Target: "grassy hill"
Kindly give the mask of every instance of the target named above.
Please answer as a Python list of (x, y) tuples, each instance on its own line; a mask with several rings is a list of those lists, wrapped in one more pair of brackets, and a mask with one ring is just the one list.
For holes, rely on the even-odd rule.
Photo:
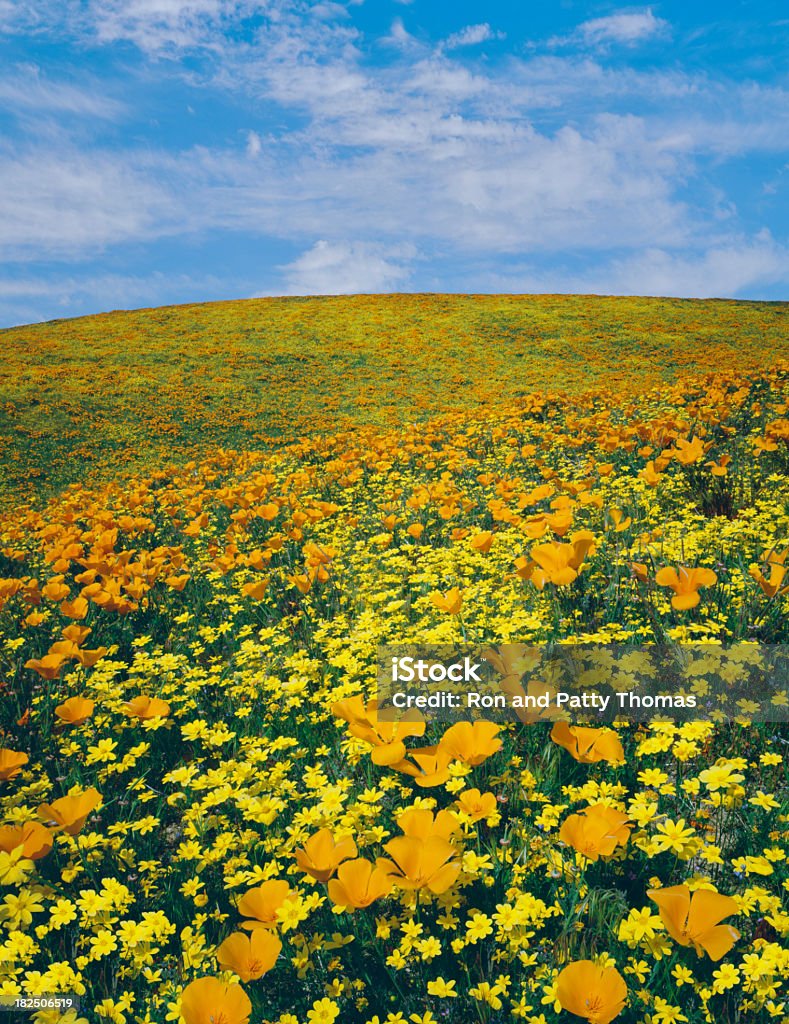
[(51, 493), (82, 478), (184, 460), (212, 446), (258, 448), (354, 424), (403, 422), (454, 408), (507, 407), (531, 391), (557, 391), (572, 395), (600, 387), (634, 395), (660, 382), (716, 368), (744, 369), (789, 355), (786, 304), (564, 296), (391, 295), (342, 298), (274, 298), (119, 312), (0, 331), (0, 463), (3, 469), (0, 498), (5, 503)]

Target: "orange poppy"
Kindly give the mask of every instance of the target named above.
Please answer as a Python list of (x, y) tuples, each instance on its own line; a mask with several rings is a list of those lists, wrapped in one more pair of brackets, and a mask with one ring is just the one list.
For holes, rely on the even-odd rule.
[(29, 757), (26, 753), (15, 751), (8, 748), (0, 748), (0, 781), (13, 779), (21, 770), (24, 765), (28, 763)]
[(499, 809), (495, 795), (491, 792), (481, 793), (478, 788), (462, 791), (457, 800), (457, 805), (460, 812), (465, 815), (473, 822), (489, 818), (496, 814)]
[(71, 725), (78, 725), (88, 720), (93, 714), (95, 707), (95, 702), (89, 699), (82, 697), (77, 696), (69, 698), (55, 708), (54, 713), (63, 723)]
[(83, 827), (89, 814), (100, 806), (102, 799), (101, 795), (94, 787), (71, 794), (61, 798), (50, 804), (42, 803), (38, 808), (39, 817), (48, 822), (53, 822), (57, 830), (62, 830), (72, 836), (77, 834)]
[(262, 928), (274, 928), (277, 923), (277, 912), (291, 892), (289, 885), (286, 881), (278, 879), (271, 879), (264, 882), (259, 886), (250, 890), (239, 899), (238, 906), (239, 913), (244, 917), (252, 919), (243, 921), (241, 927), (250, 931)]
[(274, 967), (282, 948), (282, 943), (275, 933), (262, 929), (257, 929), (249, 936), (241, 932), (235, 932), (222, 942), (217, 951), (217, 961), (223, 967), (231, 970), (244, 982), (258, 979)]
[(591, 861), (597, 861), (600, 856), (610, 856), (618, 846), (624, 846), (628, 842), (631, 826), (627, 815), (611, 807), (601, 804), (595, 804), (567, 817), (561, 827), (559, 837), (562, 841)]
[(692, 895), (686, 884), (655, 890), (649, 890), (647, 894), (659, 907), (661, 919), (667, 930), (675, 941), (684, 946), (693, 946), (700, 957), (705, 951), (713, 961), (718, 961), (729, 952), (740, 934), (734, 927), (719, 923), (726, 917), (739, 913), (738, 903), (732, 898), (707, 889), (698, 889)]
[(296, 862), (303, 871), (319, 882), (326, 882), (334, 873), (341, 862), (347, 859), (356, 857), (358, 852), (354, 840), (350, 837), (337, 842), (329, 829), (323, 828), (313, 835), (307, 840), (304, 847), (293, 851)]
[(350, 733), (370, 744), (373, 749), (370, 754), (374, 763), (383, 766), (389, 766), (406, 758), (405, 738), (422, 736), (425, 731), (425, 722), (420, 712), (415, 709), (408, 709), (399, 719), (388, 721), (378, 719), (378, 703), (374, 698), (363, 705), (361, 697), (355, 696), (336, 703), (332, 706), (332, 713), (348, 721)]
[(477, 766), (501, 748), (502, 742), (495, 737), (501, 730), (501, 726), (485, 721), (467, 722), (463, 721), (455, 724), (446, 730), (439, 743), (439, 750), (448, 754), (451, 760), (459, 760), (471, 766)]
[(345, 862), (339, 866), (336, 878), (330, 880), (328, 884), (329, 897), (335, 905), (353, 910), (366, 908), (378, 899), (389, 894), (393, 886), (393, 882), (387, 871), (365, 859), (353, 859)]
[(41, 859), (49, 853), (53, 844), (52, 835), (49, 829), (37, 822), (31, 821), (19, 826), (11, 825), (0, 826), (0, 849), (8, 853), (22, 845), (23, 856), (31, 860)]
[(460, 873), (460, 861), (452, 859), (456, 851), (448, 840), (439, 835), (432, 835), (425, 839), (408, 836), (397, 837), (386, 844), (384, 848), (394, 861), (379, 857), (378, 866), (391, 874), (398, 885), (405, 889), (420, 889), (426, 887), (436, 895), (443, 893), (453, 885)]
[(658, 585), (672, 588), (674, 594), (670, 602), (674, 608), (680, 610), (687, 610), (697, 606), (700, 600), (698, 593), (699, 588), (714, 585), (717, 581), (717, 575), (709, 568), (688, 568), (680, 565), (677, 569), (670, 567), (665, 567), (659, 570), (655, 578)]
[(405, 835), (423, 840), (436, 835), (446, 839), (459, 830), (458, 820), (450, 810), (441, 810), (434, 817), (431, 810), (423, 808), (412, 808), (398, 815), (397, 822), (398, 826)]
[(560, 972), (556, 984), (556, 996), (563, 1009), (586, 1020), (591, 1024), (610, 1024), (624, 1007), (627, 997), (627, 985), (615, 967), (603, 967), (589, 960), (572, 962)]
[(185, 1024), (247, 1024), (252, 1010), (252, 1002), (238, 983), (227, 984), (214, 977), (204, 977), (191, 982), (182, 992), (180, 1002), (180, 1012)]
[(122, 707), (123, 712), (129, 717), (136, 717), (145, 720), (159, 717), (163, 718), (170, 715), (170, 704), (159, 698), (140, 695), (124, 703)]
[(605, 728), (597, 728), (577, 726), (569, 726), (564, 720), (555, 724), (550, 735), (553, 741), (568, 751), (574, 759), (582, 763), (595, 763), (600, 761), (617, 762), (624, 761), (624, 752), (620, 741), (615, 731)]
[(430, 788), (441, 785), (448, 781), (450, 775), (449, 770), (450, 754), (439, 746), (423, 747), (408, 751), (408, 758), (391, 765), (393, 769), (412, 776), (416, 784), (422, 788)]
[(461, 591), (457, 587), (453, 587), (443, 595), (439, 592), (434, 592), (430, 594), (430, 600), (437, 609), (449, 615), (459, 615), (463, 604), (463, 596)]

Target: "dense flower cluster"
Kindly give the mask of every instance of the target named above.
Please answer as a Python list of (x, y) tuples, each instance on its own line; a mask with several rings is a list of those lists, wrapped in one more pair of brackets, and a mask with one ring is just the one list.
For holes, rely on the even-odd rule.
[[(630, 400), (596, 391), (569, 404), (535, 393), (493, 409), (447, 413), (406, 425), (355, 427), (307, 437), (274, 452), (223, 451), (122, 482), (73, 485), (41, 508), (19, 510), (0, 519), (0, 729), (0, 993), (80, 993), (85, 1020), (140, 1024), (265, 1021), (280, 1024), (433, 1024), (445, 1020), (670, 1024), (724, 1021), (786, 1021), (789, 968), (789, 802), (783, 726), (694, 722), (602, 727), (538, 721), (430, 723), (413, 714), (395, 722), (379, 720), (374, 690), (376, 645), (388, 641), (787, 642), (789, 597), (789, 436), (787, 368), (683, 377)], [(76, 1024), (80, 1015), (41, 1011), (37, 1024)], [(516, 687), (522, 665), (501, 666)]]

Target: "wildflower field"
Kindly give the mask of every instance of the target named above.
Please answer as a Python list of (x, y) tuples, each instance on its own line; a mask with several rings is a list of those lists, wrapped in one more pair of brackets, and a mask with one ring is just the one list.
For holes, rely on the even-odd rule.
[(79, 996), (80, 1008), (35, 1010), (36, 1023), (465, 1024), (515, 1020), (533, 1024), (655, 1024), (789, 1021), (789, 728), (744, 720), (613, 724), (381, 721), (375, 703), (375, 655), (379, 643), (588, 643), (638, 645), (707, 641), (712, 667), (719, 644), (789, 644), (789, 335), (784, 304), (567, 297), (394, 296), (253, 301), (114, 314), (3, 331), (0, 584), (0, 997)]

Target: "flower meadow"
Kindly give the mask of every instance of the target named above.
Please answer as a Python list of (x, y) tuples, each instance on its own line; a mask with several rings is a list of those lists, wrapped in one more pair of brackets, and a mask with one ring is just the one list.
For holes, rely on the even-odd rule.
[[(388, 348), (389, 374), (402, 373), (402, 395), (383, 404), (371, 369), (384, 330), (337, 352), (343, 388), (329, 394), (315, 345), (295, 341), (290, 363), (229, 345), (225, 375), (206, 359), (204, 400), (214, 401), (189, 440), (162, 460), (155, 429), (139, 427), (156, 373), (139, 390), (128, 353), (100, 368), (105, 412), (88, 427), (79, 421), (81, 377), (50, 375), (31, 463), (39, 467), (71, 443), (71, 462), (36, 495), (20, 461), (31, 415), (16, 394), (5, 410), (21, 429), (6, 436), (5, 455), (23, 503), (7, 503), (0, 525), (0, 996), (78, 994), (80, 1009), (36, 1011), (36, 1023), (419, 1024), (519, 1021), (529, 1024), (658, 1024), (789, 1021), (789, 732), (784, 725), (736, 721), (585, 723), (379, 720), (374, 688), (378, 644), (709, 644), (710, 672), (720, 645), (789, 642), (789, 364), (786, 341), (759, 347), (758, 336), (780, 339), (779, 307), (635, 300), (621, 308), (664, 341), (640, 351), (610, 324), (614, 300), (488, 298), (490, 338), (448, 342), (450, 368), (440, 365), (441, 344), (451, 335), (450, 298), (408, 297), (401, 327), (412, 343)], [(108, 318), (6, 332), (21, 360), (41, 342), (27, 378), (41, 388), (49, 360), (81, 327), (100, 333)], [(229, 447), (219, 425), (256, 414), (232, 390), (238, 367), (260, 383), (269, 426), (250, 423)], [(176, 346), (161, 328), (162, 396), (149, 415), (161, 427), (176, 383)], [(421, 350), (416, 311), (428, 318), (434, 302), (433, 382), (409, 366), (409, 352)], [(317, 317), (347, 305), (386, 325), (398, 316), (391, 298), (330, 302)], [(571, 342), (532, 333), (541, 316), (555, 331), (565, 301)], [(534, 363), (508, 349), (515, 323), (533, 339)], [(113, 470), (114, 446), (127, 420), (135, 456)], [(282, 337), (309, 320), (296, 299), (278, 329)], [(744, 340), (714, 341), (693, 323), (734, 333), (740, 316)], [(173, 310), (135, 314), (165, 325)], [(52, 439), (67, 419), (76, 437)]]

